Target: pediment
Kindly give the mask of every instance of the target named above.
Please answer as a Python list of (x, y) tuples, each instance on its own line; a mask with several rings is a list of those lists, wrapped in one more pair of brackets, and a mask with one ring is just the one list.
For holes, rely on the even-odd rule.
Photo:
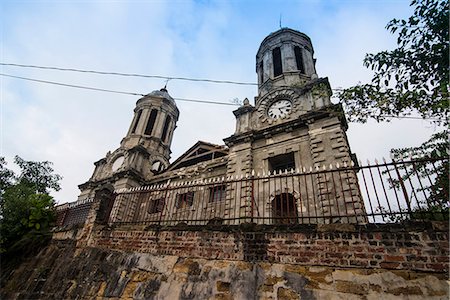
[(222, 145), (218, 145), (202, 141), (199, 141), (190, 148), (169, 166), (168, 171), (178, 169), (184, 167), (191, 166), (201, 162), (210, 160), (228, 155), (228, 148)]

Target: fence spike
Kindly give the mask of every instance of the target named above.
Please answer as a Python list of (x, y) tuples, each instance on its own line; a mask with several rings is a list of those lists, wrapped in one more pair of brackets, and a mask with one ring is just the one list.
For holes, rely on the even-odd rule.
[(255, 172), (253, 168), (251, 174), (253, 177), (255, 174)]
[(359, 158), (359, 165), (362, 166), (363, 166), (362, 162)]
[(367, 165), (370, 166), (370, 162), (368, 158), (367, 161)]
[(265, 177), (266, 176), (265, 171), (264, 169), (262, 172), (262, 176)]
[(271, 171), (269, 169), (267, 176), (271, 176)]
[(333, 168), (333, 167), (331, 163), (330, 162), (329, 169), (332, 170)]
[(379, 164), (377, 159), (373, 160), (375, 161), (375, 164)]
[(315, 168), (316, 171), (319, 171), (319, 166), (316, 165)]
[(350, 162), (351, 167), (355, 167), (355, 163), (352, 159)]
[(324, 164), (322, 167), (323, 171), (327, 170), (326, 169), (326, 166)]
[(288, 173), (288, 169), (285, 169), (285, 170), (284, 174), (287, 175)]
[(296, 173), (299, 174), (300, 172), (300, 168), (296, 168)]
[(260, 173), (258, 171), (257, 175), (258, 179), (260, 177)]
[(387, 163), (385, 158), (383, 156), (382, 159), (383, 163), (387, 164), (385, 163)]
[(312, 166), (310, 166), (309, 171), (310, 172), (314, 171), (313, 170)]

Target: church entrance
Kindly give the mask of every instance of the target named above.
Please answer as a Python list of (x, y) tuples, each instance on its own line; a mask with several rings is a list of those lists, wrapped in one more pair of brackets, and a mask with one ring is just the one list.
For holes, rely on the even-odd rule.
[(277, 195), (272, 202), (272, 208), (273, 224), (298, 224), (298, 213), (297, 208), (296, 201), (293, 195), (289, 193), (282, 193)]

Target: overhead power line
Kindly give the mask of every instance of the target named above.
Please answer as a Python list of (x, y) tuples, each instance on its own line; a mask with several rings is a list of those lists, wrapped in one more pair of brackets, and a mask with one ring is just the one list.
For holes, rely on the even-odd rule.
[(63, 83), (51, 81), (37, 79), (17, 76), (1, 73), (0, 74), (2, 76), (19, 79), (36, 82), (49, 84), (68, 87), (98, 91), (113, 93), (130, 95), (139, 96), (145, 96), (144, 94), (129, 92), (120, 91), (105, 89), (92, 87), (77, 85)]
[[(129, 95), (138, 96), (147, 96), (144, 94), (138, 93), (113, 90), (93, 87), (63, 83), (59, 82), (44, 80), (32, 78), (17, 76), (12, 75), (8, 74), (0, 73), (0, 76), (8, 77), (18, 79), (35, 82), (55, 85), (74, 88), (90, 90), (113, 93)], [(212, 104), (238, 106), (240, 104), (222, 102), (214, 101), (210, 101), (197, 99), (179, 98), (174, 98), (175, 100), (189, 102)]]
[(21, 64), (6, 63), (0, 62), (0, 65), (7, 66), (27, 68), (43, 69), (50, 70), (67, 71), (72, 72), (89, 73), (105, 75), (124, 76), (130, 77), (151, 78), (171, 80), (178, 80), (198, 82), (205, 82), (221, 84), (249, 85), (253, 86), (257, 86), (257, 83), (243, 82), (224, 80), (205, 79), (200, 78), (178, 77), (174, 77), (158, 75), (150, 75), (129, 73), (115, 72), (98, 71), (94, 70), (88, 70), (72, 68), (64, 68), (48, 66), (29, 65)]
[[(70, 84), (52, 81), (38, 79), (26, 77), (17, 76), (3, 73), (0, 73), (0, 76), (8, 77), (18, 79), (35, 82), (55, 85), (74, 88), (90, 90), (113, 93), (129, 95), (138, 96), (146, 96), (145, 94), (134, 92), (130, 92), (113, 90), (79, 85)], [(226, 105), (231, 106), (240, 106), (240, 104), (215, 101), (202, 100), (198, 99), (180, 98), (173, 98), (176, 100), (180, 101), (200, 103), (209, 104)], [(404, 119), (431, 120), (429, 121), (442, 121), (438, 118), (426, 118), (410, 116), (381, 115), (381, 117)]]

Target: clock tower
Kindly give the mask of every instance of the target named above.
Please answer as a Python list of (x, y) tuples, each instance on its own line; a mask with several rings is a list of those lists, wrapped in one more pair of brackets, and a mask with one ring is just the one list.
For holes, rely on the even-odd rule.
[[(251, 105), (248, 99), (244, 100), (244, 105), (233, 112), (236, 117), (236, 129), (234, 134), (224, 140), (229, 149), (228, 175), (242, 175), (286, 172), (288, 170), (315, 170), (332, 165), (351, 165), (354, 157), (350, 150), (346, 135), (347, 123), (341, 106), (330, 102), (332, 92), (327, 78), (319, 78), (316, 72), (313, 46), (309, 37), (303, 33), (287, 28), (283, 28), (267, 36), (261, 44), (256, 56), (256, 69), (258, 80), (258, 94), (255, 98), (255, 106)], [(323, 215), (330, 214), (337, 206), (352, 215), (359, 215), (365, 209), (357, 184), (357, 178), (355, 172), (347, 172), (344, 185), (340, 187), (331, 184), (329, 176), (318, 173), (310, 178), (310, 184), (317, 187), (318, 199)], [(326, 185), (334, 187), (332, 191), (319, 188)], [(248, 197), (248, 193), (242, 193), (241, 198)], [(299, 192), (293, 190), (289, 192), (293, 195)], [(252, 190), (250, 185), (247, 189)], [(299, 195), (306, 197), (310, 195)]]

